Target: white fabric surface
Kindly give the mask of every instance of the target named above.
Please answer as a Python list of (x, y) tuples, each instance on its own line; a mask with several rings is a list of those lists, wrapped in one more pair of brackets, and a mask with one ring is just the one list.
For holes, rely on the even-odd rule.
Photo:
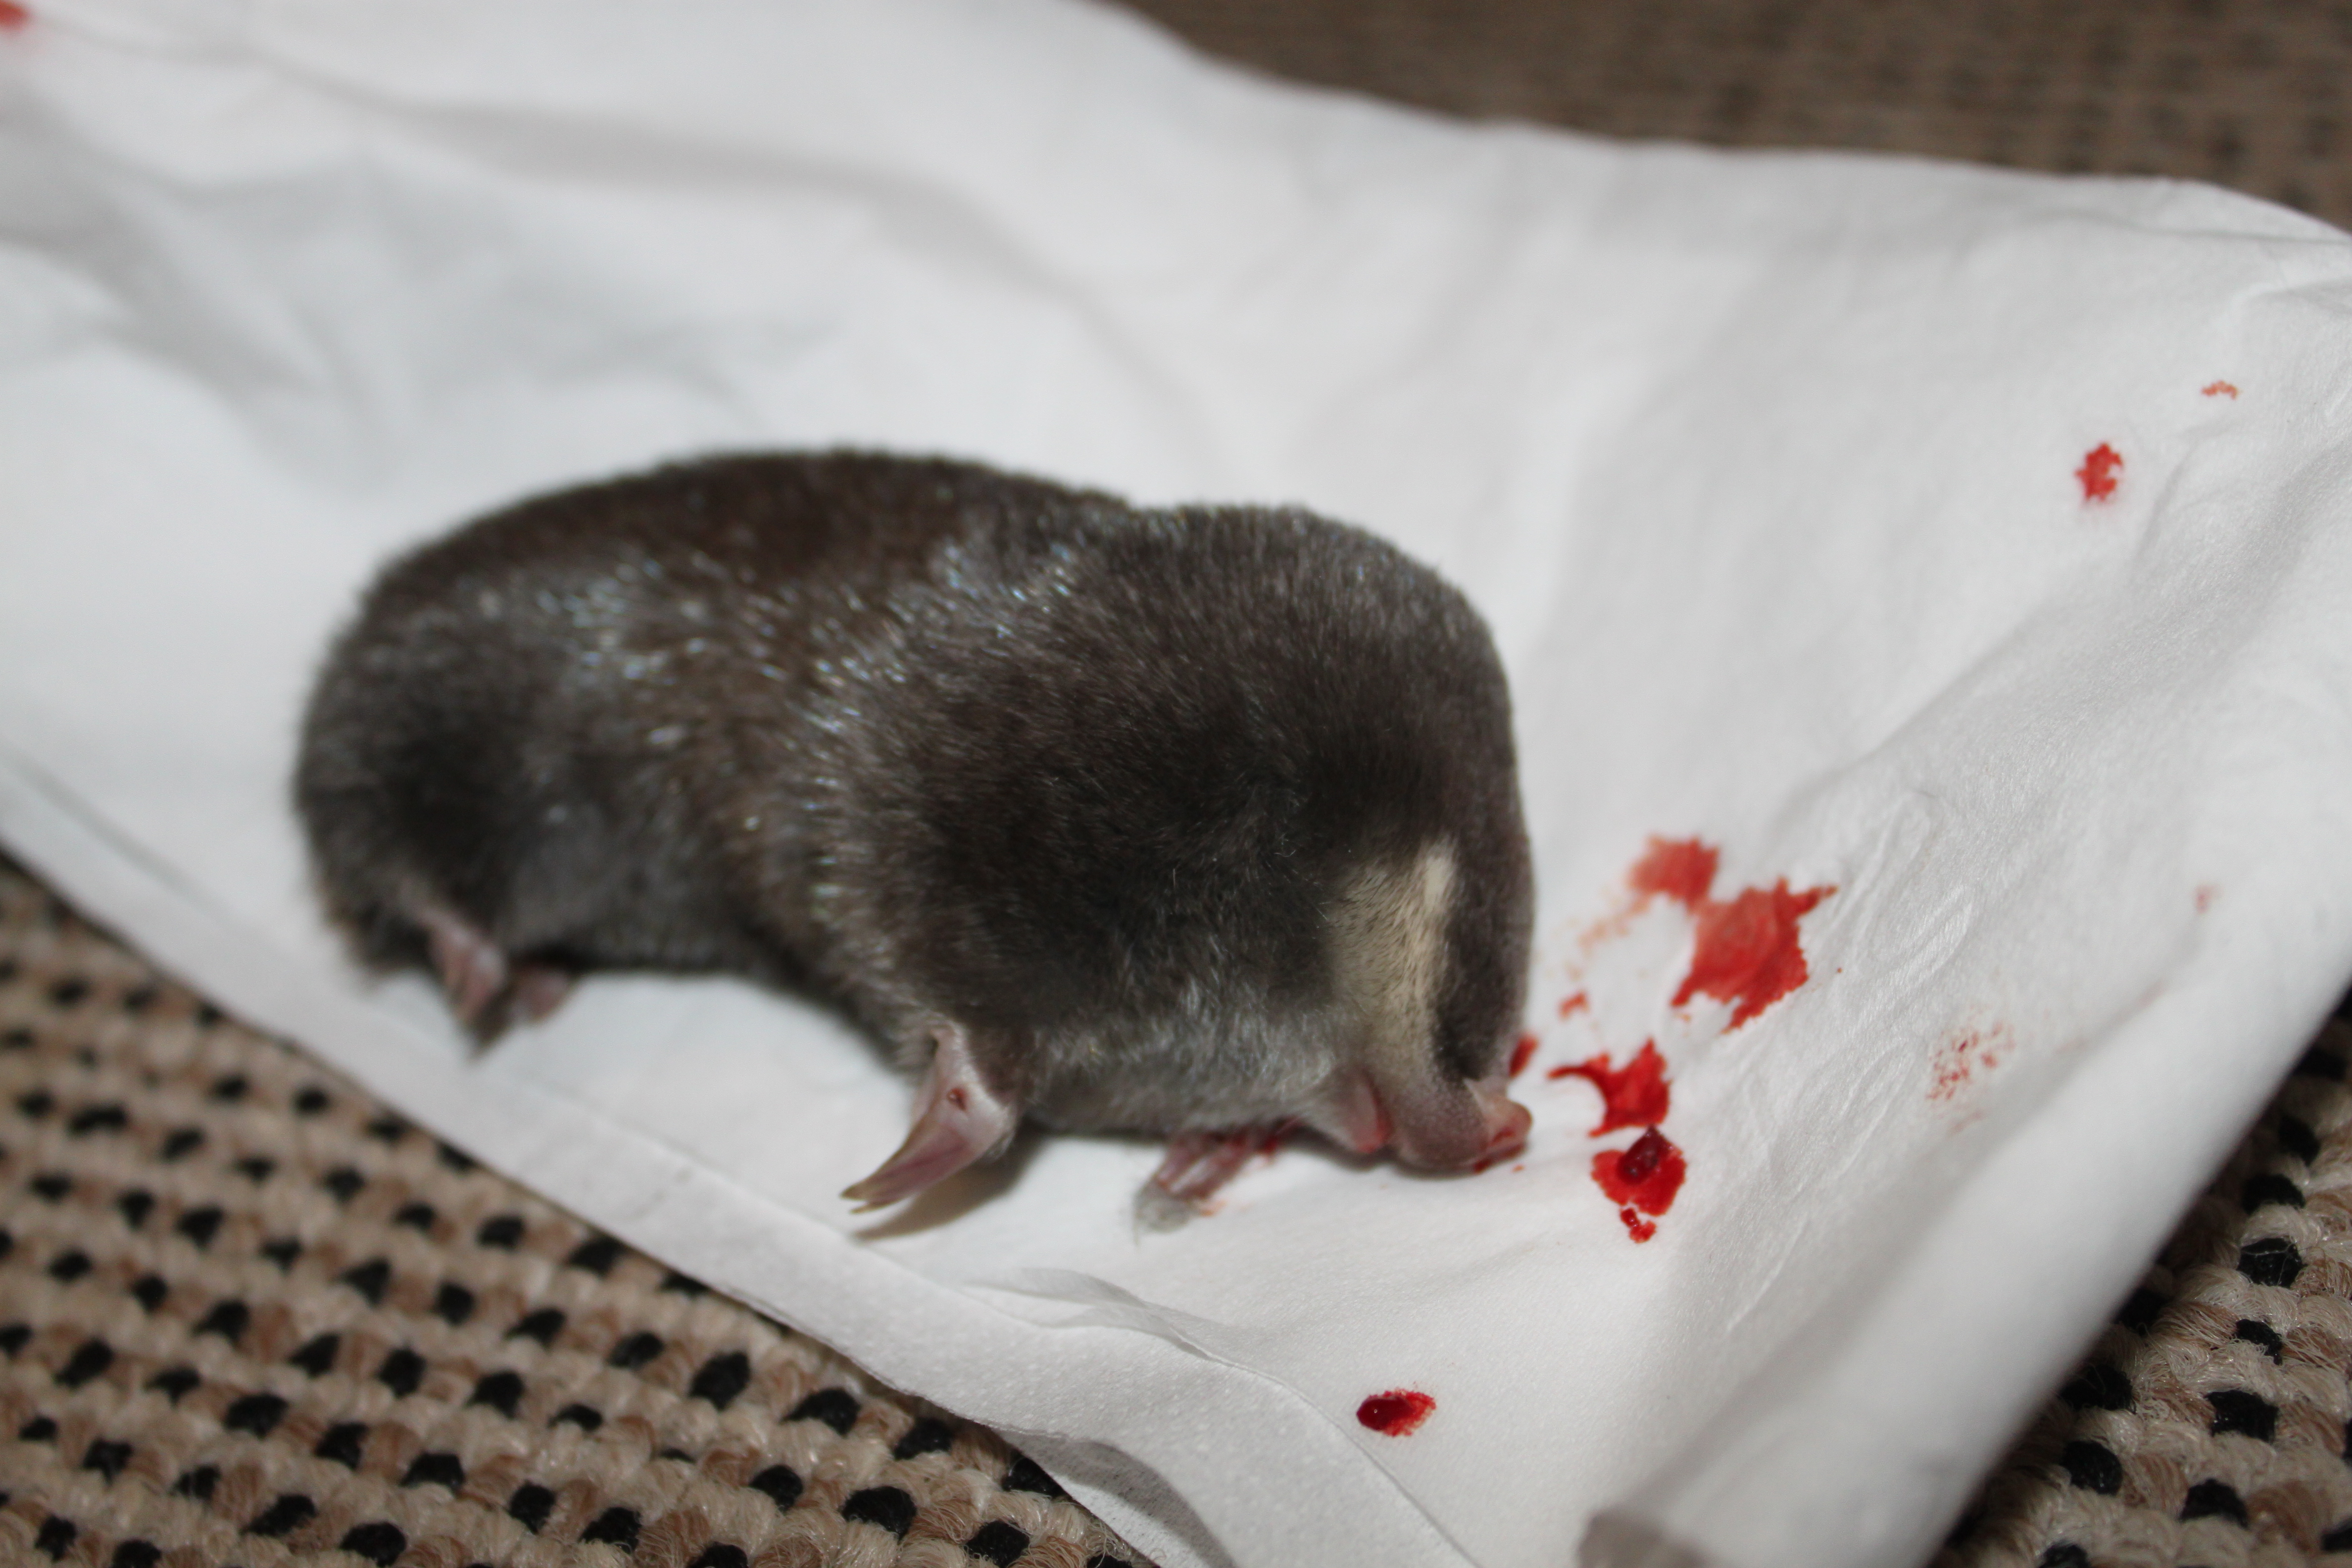
[[(2352, 966), (2352, 249), (2322, 225), (2211, 189), (2025, 176), (1837, 155), (1736, 155), (1450, 123), (1212, 68), (1129, 18), (1055, 0), (37, 0), (29, 26), (0, 35), (0, 839), (129, 937), (248, 1017), (293, 1036), (421, 1121), (621, 1236), (833, 1342), (884, 1376), (1002, 1428), (1162, 1563), (1304, 1565), (1686, 1562), (1792, 1568), (1916, 1563), (2255, 1111)], [(422, 982), (356, 978), (310, 903), (286, 790), (297, 710), (322, 642), (386, 552), (489, 503), (679, 452), (846, 441), (971, 455), (1147, 499), (1295, 500), (1381, 530), (1460, 582), (1488, 614), (1514, 679), (1541, 896), (1531, 1146), (1516, 1168), (1433, 1181), (1297, 1147), (1241, 1179), (1223, 1210), (1171, 1235), (1136, 1236), (1128, 1203), (1157, 1155), (1143, 1143), (1053, 1138), (902, 1220), (856, 1221), (833, 1194), (896, 1143), (908, 1090), (826, 1016), (733, 983), (606, 978), (477, 1063)], [(1735, 1030), (1720, 1000), (1671, 1005), (1694, 928), (1670, 900), (1631, 911), (1625, 877), (1653, 834), (1721, 846), (1717, 899), (1743, 887), (1836, 888), (1801, 924), (1811, 980)], [(1546, 1069), (1656, 1039), (1688, 1183), (1638, 1246), (1591, 1176), (1597, 1094)], [(1359, 1426), (1359, 1401), (1400, 1387), (1437, 1401), (1409, 1437)], [(2103, 500), (2076, 474), (2102, 443), (2123, 459)]]

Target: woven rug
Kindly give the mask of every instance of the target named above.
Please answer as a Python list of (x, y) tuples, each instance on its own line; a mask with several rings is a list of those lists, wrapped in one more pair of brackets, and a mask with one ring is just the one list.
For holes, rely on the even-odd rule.
[(2294, 0), (1126, 0), (1206, 50), (1298, 79), (1363, 90), (1462, 115), (1518, 117), (1619, 136), (1675, 138), (1726, 144), (1870, 149), (2073, 173), (2168, 174), (2233, 186), (2352, 226), (2352, 25), (2342, 5)]
[(66, 1562), (102, 1568), (257, 1568), (308, 1561), (434, 1568), (625, 1562), (651, 1568), (1119, 1567), (1144, 1562), (994, 1435), (877, 1385), (825, 1349), (664, 1268), (422, 1135), (290, 1047), (236, 1025), (85, 923), (14, 866), (0, 864), (0, 1563)]
[(2346, 1464), (2352, 1385), (2352, 1025), (2332, 1022), (2075, 1372), (2005, 1460), (1936, 1562), (1936, 1568), (2105, 1568), (2124, 1565), (2281, 1568), (2352, 1548), (2352, 1468)]

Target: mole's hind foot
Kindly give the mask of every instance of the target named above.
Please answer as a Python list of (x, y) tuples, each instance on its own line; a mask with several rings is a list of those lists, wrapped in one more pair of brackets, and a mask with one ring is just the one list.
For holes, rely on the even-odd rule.
[(509, 1002), (509, 1021), (537, 1022), (545, 1019), (566, 1000), (576, 977), (567, 970), (541, 963), (524, 963), (514, 967)]
[(508, 989), (510, 973), (505, 953), (488, 936), (463, 918), (445, 910), (434, 910), (422, 912), (417, 918), (426, 933), (431, 962), (459, 1023), (478, 1035), (493, 1005)]
[(548, 963), (527, 961), (509, 961), (509, 981), (504, 989), (490, 1000), (469, 1026), (479, 1047), (486, 1048), (499, 1039), (509, 1027), (539, 1022), (556, 1010), (567, 997), (575, 979), (572, 973)]
[(1150, 1229), (1171, 1228), (1188, 1213), (1208, 1213), (1218, 1192), (1256, 1157), (1272, 1155), (1298, 1123), (1290, 1121), (1223, 1131), (1181, 1132), (1171, 1138), (1168, 1154), (1138, 1200), (1138, 1215)]
[(541, 962), (512, 962), (497, 943), (468, 921), (443, 910), (430, 910), (418, 917), (427, 935), (431, 962), (459, 1022), (485, 1046), (515, 1022), (537, 1022), (552, 1013), (567, 997), (575, 977), (566, 969)]

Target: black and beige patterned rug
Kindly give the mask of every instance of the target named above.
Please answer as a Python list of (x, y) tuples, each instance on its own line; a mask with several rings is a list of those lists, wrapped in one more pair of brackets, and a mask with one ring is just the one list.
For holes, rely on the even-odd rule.
[(1622, 137), (1681, 139), (1724, 145), (1848, 148), (1971, 161), (2060, 173), (2170, 175), (2227, 185), (2352, 225), (2352, 16), (2330, 0), (1124, 0), (1206, 50), (1277, 75), (1381, 95), (1460, 115), (1526, 119)]
[(602, 1562), (694, 1568), (998, 1564), (998, 1568), (1112, 1568), (1143, 1562), (993, 1435), (877, 1385), (825, 1349), (655, 1264), (417, 1132), (296, 1051), (232, 1022), (86, 924), (17, 869), (0, 861), (0, 1562), (262, 1568), (313, 1559), (425, 1568)]
[(2346, 1085), (2352, 1026), (2334, 1021), (2070, 1378), (1999, 1468), (1935, 1568), (2284, 1567), (2340, 1551), (2352, 1562), (2352, 1470), (2345, 1461), (2352, 1394), (2352, 1092)]

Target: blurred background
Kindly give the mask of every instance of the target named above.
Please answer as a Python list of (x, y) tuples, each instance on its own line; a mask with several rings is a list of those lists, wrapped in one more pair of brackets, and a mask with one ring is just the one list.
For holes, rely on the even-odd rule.
[(1725, 145), (1857, 149), (1981, 162), (2050, 172), (2167, 175), (2209, 181), (2285, 204), (2342, 226), (2352, 222), (2352, 174), (2345, 156), (2347, 92), (2352, 89), (2352, 5), (2297, 0), (1122, 0), (1209, 53), (1295, 79), (1368, 92), (1457, 115), (1524, 119), (1616, 136), (1684, 139)]

